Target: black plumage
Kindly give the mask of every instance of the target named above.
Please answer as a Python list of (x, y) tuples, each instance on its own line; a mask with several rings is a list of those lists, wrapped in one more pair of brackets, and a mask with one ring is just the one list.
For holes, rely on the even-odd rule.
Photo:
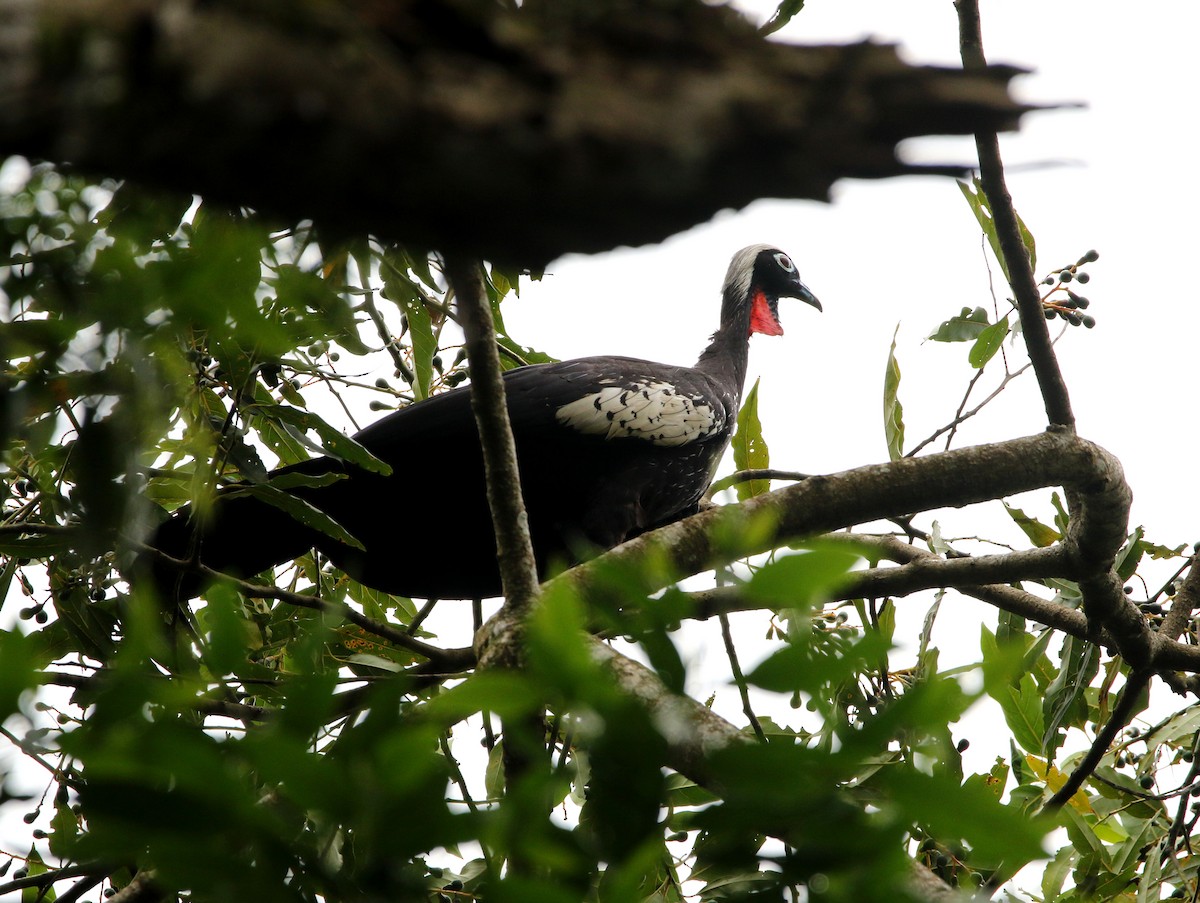
[[(776, 305), (779, 296), (799, 298), (820, 308), (786, 253), (757, 244), (734, 254), (723, 288), (720, 327), (694, 367), (674, 366), (624, 357), (597, 357), (519, 368), (505, 374), (505, 385), (538, 572), (576, 560), (584, 549), (602, 550), (695, 511), (734, 428), (747, 366), (750, 333), (781, 334)], [(210, 516), (199, 525), (185, 507), (157, 530), (150, 544), (174, 558), (197, 556), (208, 567), (245, 577), (298, 557), (314, 546), (361, 583), (386, 592), (417, 597), (470, 598), (498, 595), (500, 584), (478, 440), (466, 386), (399, 410), (361, 431), (353, 438), (394, 469), (388, 478), (330, 458), (317, 458), (274, 473), (344, 474), (330, 485), (289, 490), (336, 520), (365, 547), (365, 552), (337, 541), (256, 498), (227, 490), (218, 496)], [(181, 600), (202, 591), (205, 581), (154, 557), (149, 569), (165, 596)]]

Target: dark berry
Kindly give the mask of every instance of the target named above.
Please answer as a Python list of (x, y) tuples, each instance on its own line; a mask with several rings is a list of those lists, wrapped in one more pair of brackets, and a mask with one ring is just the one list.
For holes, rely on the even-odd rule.
[(1123, 587), (1123, 592), (1127, 595), (1131, 595), (1133, 591), (1133, 587), (1131, 585), (1127, 585)]
[(1086, 252), (1084, 256), (1080, 260), (1081, 263), (1093, 262), (1097, 260), (1099, 255), (1096, 250), (1093, 249)]
[(1087, 272), (1083, 272), (1077, 274), (1075, 278), (1078, 283), (1082, 284), (1086, 283), (1090, 281), (1090, 276)]
[(386, 380), (382, 378), (375, 379), (375, 385), (377, 388), (384, 389), (388, 388), (388, 384)]
[(1076, 326), (1081, 325), (1082, 319), (1080, 315), (1073, 313), (1066, 314), (1065, 317), (1072, 326)]
[(1070, 269), (1060, 271), (1059, 276), (1060, 283), (1066, 283), (1070, 282), (1075, 278), (1074, 274)]
[(1051, 308), (1045, 308), (1044, 313), (1046, 320), (1054, 320), (1057, 315), (1055, 310)]
[(1154, 778), (1150, 775), (1145, 775), (1139, 779), (1139, 785), (1144, 789), (1151, 789), (1154, 784)]
[(1088, 298), (1081, 296), (1077, 296), (1075, 299), (1076, 306), (1080, 309), (1086, 309), (1090, 306), (1090, 302)]
[(1091, 329), (1095, 327), (1096, 323), (1095, 318), (1089, 315), (1085, 315), (1081, 317), (1081, 321), (1085, 328)]
[(965, 738), (959, 740), (956, 746), (957, 751), (961, 753), (968, 749), (970, 744), (969, 740)]
[(34, 616), (34, 620), (37, 624), (42, 625), (47, 624), (49, 617), (44, 609), (39, 609)]

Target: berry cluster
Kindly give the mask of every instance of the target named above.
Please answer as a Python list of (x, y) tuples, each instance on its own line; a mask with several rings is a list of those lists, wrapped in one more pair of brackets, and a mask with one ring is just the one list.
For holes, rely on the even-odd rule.
[[(1075, 263), (1051, 272), (1043, 281), (1043, 284), (1053, 286), (1042, 298), (1044, 314), (1048, 321), (1060, 317), (1071, 325), (1092, 328), (1097, 324), (1094, 317), (1079, 312), (1089, 307), (1089, 300), (1066, 287), (1068, 283), (1086, 284), (1090, 279), (1090, 275), (1082, 270), (1083, 266), (1098, 259), (1098, 252), (1090, 249)], [(1065, 294), (1065, 300), (1059, 293)]]

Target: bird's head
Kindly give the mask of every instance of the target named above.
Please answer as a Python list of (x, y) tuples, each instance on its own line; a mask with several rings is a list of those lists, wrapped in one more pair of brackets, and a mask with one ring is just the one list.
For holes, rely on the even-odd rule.
[(783, 331), (778, 315), (778, 298), (783, 297), (797, 298), (821, 310), (820, 301), (800, 279), (797, 268), (790, 256), (773, 246), (761, 244), (747, 247), (736, 253), (731, 262), (724, 284), (725, 302), (740, 307), (749, 305), (749, 321), (748, 330), (750, 334), (782, 335)]

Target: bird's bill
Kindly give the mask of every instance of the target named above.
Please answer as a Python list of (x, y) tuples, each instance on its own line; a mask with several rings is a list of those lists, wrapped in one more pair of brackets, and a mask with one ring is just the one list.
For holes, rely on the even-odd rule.
[(813, 306), (819, 311), (823, 312), (823, 308), (819, 300), (809, 288), (801, 282), (797, 282), (796, 292), (793, 296)]

